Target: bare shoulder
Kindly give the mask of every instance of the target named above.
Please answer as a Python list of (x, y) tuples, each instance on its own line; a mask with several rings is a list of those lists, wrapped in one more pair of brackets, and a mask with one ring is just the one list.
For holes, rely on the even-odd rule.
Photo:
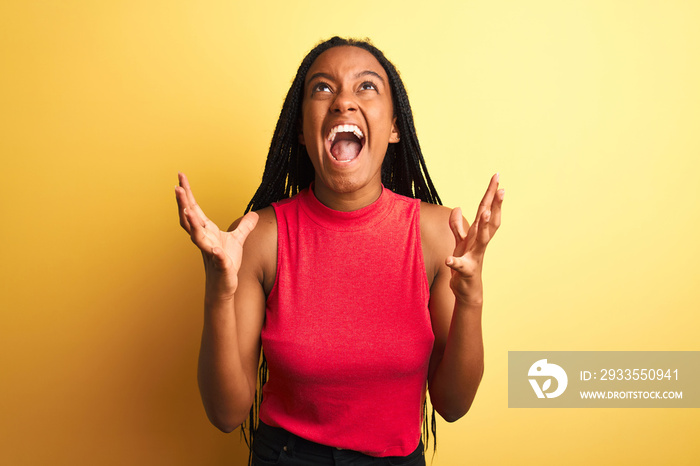
[(420, 225), (422, 238), (424, 243), (432, 248), (436, 247), (442, 250), (441, 246), (446, 242), (450, 243), (449, 248), (454, 249), (454, 237), (450, 229), (449, 220), (452, 209), (445, 206), (421, 202), (420, 207)]
[(449, 233), (449, 217), (452, 209), (446, 206), (421, 202), (420, 204), (421, 226), (421, 230), (427, 233), (438, 233), (446, 227), (447, 227)]
[[(259, 217), (257, 224), (248, 237), (244, 245), (243, 258), (240, 272), (252, 274), (258, 279), (263, 286), (266, 296), (273, 287), (276, 274), (277, 250), (277, 225), (275, 211), (271, 206), (255, 211)], [(237, 227), (242, 217), (232, 223), (228, 230), (231, 231)]]
[(451, 209), (447, 207), (439, 205), (421, 202), (420, 207), (420, 220), (421, 240), (426, 271), (431, 287), (434, 279), (443, 267), (445, 259), (453, 252), (455, 245), (454, 236), (450, 230), (449, 221)]

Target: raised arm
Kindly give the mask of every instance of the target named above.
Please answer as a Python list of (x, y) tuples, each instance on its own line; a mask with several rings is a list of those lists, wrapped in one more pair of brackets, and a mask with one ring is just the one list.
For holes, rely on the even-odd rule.
[(498, 190), (498, 175), (494, 175), (479, 206), (474, 223), (470, 227), (458, 208), (451, 211), (441, 207), (426, 208), (426, 220), (421, 222), (426, 254), (434, 265), (434, 277), (431, 288), (430, 309), (435, 341), (429, 369), (429, 389), (432, 403), (438, 413), (450, 423), (463, 416), (470, 408), (483, 374), (484, 358), (481, 321), (483, 300), (482, 273), (483, 260), (486, 247), (500, 225), (501, 217), (501, 206), (504, 196), (504, 190)]
[(197, 203), (185, 175), (179, 173), (179, 186), (175, 189), (181, 225), (202, 253), (206, 277), (204, 312), (204, 321), (198, 367), (198, 381), (204, 408), (211, 422), (222, 431), (230, 432), (240, 425), (247, 417), (254, 398), (257, 370), (260, 353), (260, 334), (264, 318), (265, 300), (265, 270), (260, 249), (265, 241), (265, 231), (269, 229), (269, 212), (263, 213), (264, 222), (259, 222), (258, 214), (251, 212), (235, 222), (228, 231), (222, 231), (208, 219)]

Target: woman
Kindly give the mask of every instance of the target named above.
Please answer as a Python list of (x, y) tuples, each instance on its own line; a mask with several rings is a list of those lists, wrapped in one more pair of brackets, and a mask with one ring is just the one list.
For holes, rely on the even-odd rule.
[(225, 233), (208, 220), (196, 202), (186, 177), (181, 173), (176, 191), (181, 224), (202, 252), (206, 271), (205, 316), (197, 377), (205, 409), (213, 425), (228, 433), (244, 422), (255, 402), (258, 363), (262, 344), (270, 376), (263, 389), (258, 428), (253, 441), (253, 464), (425, 464), (420, 433), (427, 386), (434, 409), (450, 423), (463, 416), (471, 405), (483, 373), (483, 349), (481, 329), (482, 292), (481, 271), (485, 248), (500, 224), (503, 190), (498, 190), (498, 175), (493, 176), (471, 227), (462, 217), (460, 209), (442, 207), (423, 162), (406, 93), (396, 70), (383, 54), (368, 43), (334, 38), (318, 45), (304, 59), (285, 101), (271, 145), (263, 179), (245, 214)]

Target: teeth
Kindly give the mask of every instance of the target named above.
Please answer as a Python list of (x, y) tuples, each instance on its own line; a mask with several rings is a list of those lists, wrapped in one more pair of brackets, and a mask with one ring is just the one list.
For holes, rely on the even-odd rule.
[(333, 142), (337, 133), (342, 132), (350, 132), (354, 134), (359, 139), (363, 139), (364, 136), (361, 130), (355, 125), (347, 124), (349, 125), (338, 125), (332, 128), (329, 134), (327, 139), (331, 142)]

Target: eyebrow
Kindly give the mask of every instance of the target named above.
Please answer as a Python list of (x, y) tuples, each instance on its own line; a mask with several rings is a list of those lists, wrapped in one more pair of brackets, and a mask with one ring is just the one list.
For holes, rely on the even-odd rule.
[[(382, 76), (375, 72), (370, 70), (365, 70), (358, 73), (354, 76), (355, 79), (360, 78), (366, 76), (372, 76), (377, 78), (385, 85), (385, 81)], [(324, 78), (329, 80), (333, 80), (332, 76), (327, 73), (319, 72), (314, 74), (308, 79), (307, 84), (318, 78)]]

